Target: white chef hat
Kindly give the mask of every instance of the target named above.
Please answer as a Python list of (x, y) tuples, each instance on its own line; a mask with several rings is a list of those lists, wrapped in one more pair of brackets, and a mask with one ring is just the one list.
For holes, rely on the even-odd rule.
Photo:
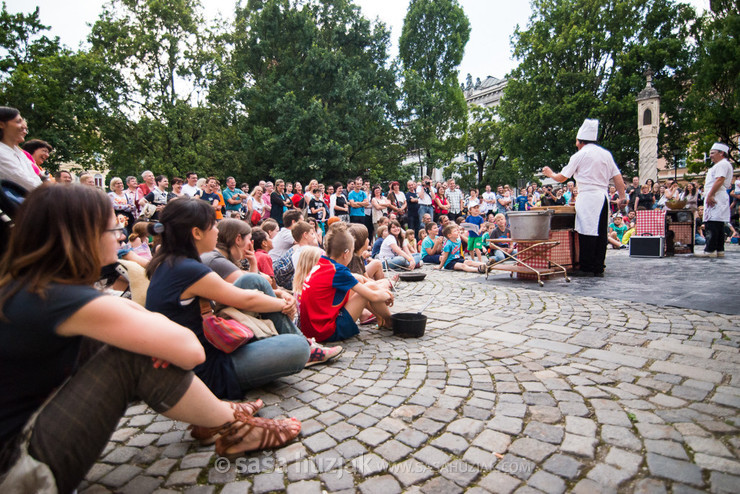
[(598, 119), (585, 119), (582, 125), (579, 129), (577, 135), (577, 139), (583, 141), (597, 141), (599, 123)]
[(729, 150), (729, 147), (725, 144), (717, 142), (716, 141), (711, 148), (711, 150), (716, 150), (726, 153), (724, 154), (728, 154)]

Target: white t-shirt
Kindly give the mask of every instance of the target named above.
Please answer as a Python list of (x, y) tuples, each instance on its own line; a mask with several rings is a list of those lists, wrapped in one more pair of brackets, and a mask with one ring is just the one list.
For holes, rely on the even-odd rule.
[(198, 187), (196, 186), (190, 186), (189, 184), (185, 183), (182, 187), (182, 192), (186, 195), (190, 197), (192, 197), (196, 195), (199, 191)]
[(398, 255), (393, 251), (392, 246), (395, 245), (397, 246), (398, 244), (396, 237), (392, 235), (388, 235), (383, 241), (381, 245), (380, 251), (377, 257), (381, 260), (390, 259)]
[[(496, 209), (495, 200), (496, 202), (496, 196), (495, 192), (491, 191), (492, 192), (485, 192), (482, 194), (483, 202), (481, 208), (481, 210), (484, 214), (490, 211), (495, 211)], [(493, 201), (490, 203), (485, 201)]]
[(722, 159), (707, 171), (704, 189), (708, 195), (717, 178), (724, 177), (723, 186), (713, 195), (716, 202), (715, 206), (710, 206), (705, 199), (705, 204), (703, 221), (715, 221), (730, 222), (730, 216), (729, 197), (726, 190), (732, 185), (733, 168), (727, 159)]
[[(432, 196), (424, 191), (424, 188), (421, 186), (417, 186), (416, 192), (419, 199), (418, 205), (432, 205)], [(430, 187), (431, 191), (432, 189), (432, 194), (434, 193), (433, 188)], [(422, 199), (422, 193), (424, 193), (424, 197)]]
[(42, 181), (34, 171), (31, 162), (22, 150), (17, 146), (11, 148), (4, 143), (0, 142), (0, 179), (9, 180), (24, 188), (29, 192), (41, 185)]
[(283, 227), (273, 239), (273, 248), (270, 250), (269, 255), (274, 262), (284, 255), (294, 244), (295, 242), (290, 229)]
[(734, 193), (736, 194), (740, 194), (740, 178), (736, 180), (734, 184)]

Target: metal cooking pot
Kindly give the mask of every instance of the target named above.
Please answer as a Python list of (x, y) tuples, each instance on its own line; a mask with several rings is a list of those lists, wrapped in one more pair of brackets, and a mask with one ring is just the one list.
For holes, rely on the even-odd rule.
[(552, 210), (538, 210), (536, 211), (527, 211), (509, 212), (508, 217), (512, 238), (516, 240), (548, 240), (550, 231), (550, 223), (553, 212)]

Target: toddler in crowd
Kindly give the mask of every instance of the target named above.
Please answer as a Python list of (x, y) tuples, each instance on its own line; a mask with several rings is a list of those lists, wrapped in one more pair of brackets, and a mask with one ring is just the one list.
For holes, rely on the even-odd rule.
[[(506, 222), (506, 218), (504, 214), (499, 213), (495, 215), (494, 221), (495, 226), (491, 228), (490, 239), (511, 238), (511, 233)], [(513, 243), (498, 243), (495, 245), (499, 248), (494, 251), (494, 258), (495, 262), (503, 261), (506, 257), (504, 253), (511, 255), (516, 253)]]
[(272, 240), (265, 231), (258, 227), (252, 228), (252, 240), (258, 271), (270, 277), (271, 284), (275, 289), (276, 285), (272, 259), (269, 255), (269, 253), (272, 249)]
[(425, 229), (420, 229), (418, 233), (417, 247), (417, 251), (421, 253), (422, 252), (421, 247), (422, 244), (424, 239), (426, 238), (427, 234)]
[(147, 229), (148, 222), (138, 222), (133, 225), (131, 233), (128, 238), (131, 249), (134, 253), (147, 260), (151, 260), (152, 256)]
[(388, 235), (388, 225), (383, 225), (378, 227), (376, 232), (377, 234), (377, 238), (373, 244), (371, 253), (371, 257), (375, 258), (378, 254), (382, 245), (383, 241)]
[[(308, 273), (302, 275), (300, 311), (301, 329), (306, 336), (320, 342), (325, 341), (339, 341), (356, 335), (360, 332), (356, 322), (366, 308), (376, 316), (380, 327), (390, 328), (390, 306), (394, 299), (390, 290), (384, 289), (373, 283), (359, 283), (347, 267), (354, 255), (354, 240), (345, 223), (337, 223), (330, 228), (325, 238), (325, 245), (327, 256), (320, 256), (317, 265), (313, 266)], [(301, 263), (300, 270), (305, 273), (307, 263)]]
[(409, 247), (409, 251), (413, 254), (419, 253), (418, 246), (413, 229), (406, 229), (405, 236)]
[(451, 224), (444, 228), (442, 233), (446, 240), (445, 241), (440, 258), (440, 265), (435, 269), (459, 270), (461, 271), (485, 273), (485, 264), (471, 260), (465, 260), (461, 255), (461, 241), (460, 228), (455, 224)]

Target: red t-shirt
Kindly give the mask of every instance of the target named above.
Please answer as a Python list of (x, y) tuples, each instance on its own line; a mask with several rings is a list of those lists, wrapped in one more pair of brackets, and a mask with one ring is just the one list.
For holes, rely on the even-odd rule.
[(147, 195), (152, 191), (146, 183), (142, 183), (138, 185), (138, 189), (141, 193), (142, 197)]
[(329, 258), (322, 256), (303, 284), (301, 295), (300, 312), (301, 329), (306, 337), (313, 337), (319, 342), (324, 341), (336, 332), (336, 320), (339, 313), (348, 300), (349, 292), (358, 282), (346, 266), (340, 264)]
[(262, 249), (257, 249), (259, 250), (255, 250), (255, 255), (257, 262), (257, 267), (260, 272), (268, 275), (274, 277), (273, 263), (271, 258), (267, 252)]

